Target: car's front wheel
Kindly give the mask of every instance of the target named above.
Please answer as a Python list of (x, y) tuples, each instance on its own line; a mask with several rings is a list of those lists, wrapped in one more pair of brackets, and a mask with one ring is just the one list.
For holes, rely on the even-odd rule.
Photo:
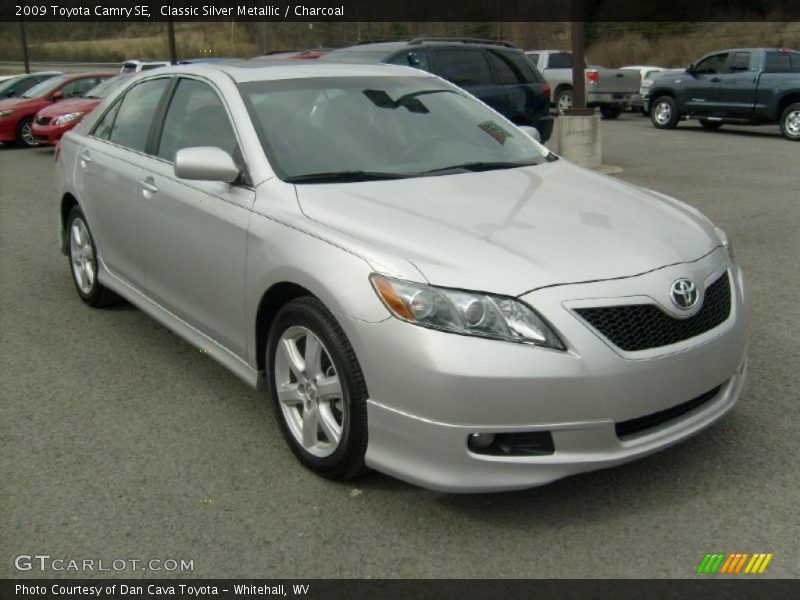
[(33, 119), (29, 117), (21, 120), (17, 128), (17, 144), (27, 147), (34, 147), (38, 145), (34, 137), (32, 129), (33, 123)]
[(786, 108), (781, 115), (780, 125), (782, 134), (790, 141), (800, 141), (800, 103), (794, 103)]
[(352, 347), (336, 319), (318, 299), (307, 296), (290, 301), (276, 315), (268, 337), (267, 350), (269, 389), (283, 434), (299, 461), (314, 472), (331, 479), (347, 479), (363, 472), (367, 441), (367, 389), (361, 369)]
[(118, 302), (120, 298), (112, 291), (100, 284), (97, 278), (98, 266), (96, 247), (93, 240), (84, 215), (79, 207), (75, 205), (69, 213), (67, 224), (67, 253), (70, 263), (70, 270), (76, 290), (83, 301), (90, 306), (97, 308), (109, 306)]
[(650, 115), (651, 121), (656, 128), (663, 129), (671, 129), (676, 127), (680, 118), (674, 98), (667, 96), (663, 96), (656, 99), (652, 104), (650, 108)]

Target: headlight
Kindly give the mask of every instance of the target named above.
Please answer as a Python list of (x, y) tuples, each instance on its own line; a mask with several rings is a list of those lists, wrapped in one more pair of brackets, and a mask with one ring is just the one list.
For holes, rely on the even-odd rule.
[(514, 298), (495, 295), (469, 292), (432, 286), (389, 278), (381, 275), (373, 274), (370, 279), (379, 297), (394, 316), (404, 321), (432, 329), (499, 340), (532, 344), (562, 350), (567, 348), (548, 324), (528, 306)]
[(60, 116), (54, 121), (54, 125), (59, 126), (73, 121), (82, 117), (86, 113), (82, 112), (72, 112)]
[(13, 113), (14, 112), (13, 109), (9, 109), (11, 110), (6, 110), (0, 111), (0, 118), (7, 116)]
[(726, 233), (723, 229), (715, 227), (716, 232), (719, 238), (722, 245), (728, 254), (731, 262), (733, 263), (735, 262), (733, 246), (728, 237)]

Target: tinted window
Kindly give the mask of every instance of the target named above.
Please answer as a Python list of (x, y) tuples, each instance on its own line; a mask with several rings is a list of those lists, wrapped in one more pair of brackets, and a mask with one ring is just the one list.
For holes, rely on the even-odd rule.
[(532, 74), (529, 66), (524, 63), (524, 59), (521, 56), (506, 52), (490, 50), (486, 53), (501, 84), (511, 84), (528, 83), (532, 82)]
[(790, 56), (788, 53), (780, 53), (772, 52), (766, 54), (765, 69), (764, 67), (765, 72), (776, 73), (787, 73), (792, 71), (792, 66)]
[(117, 101), (102, 117), (95, 126), (92, 135), (101, 139), (109, 140), (115, 118), (121, 102)]
[(392, 64), (415, 67), (426, 71), (430, 70), (427, 54), (427, 52), (420, 50), (411, 50), (413, 51), (403, 52), (391, 58), (388, 62)]
[(217, 93), (206, 83), (189, 79), (182, 79), (179, 84), (170, 103), (162, 131), (158, 156), (173, 162), (177, 151), (184, 148), (203, 146), (212, 146), (220, 148), (234, 156), (237, 148), (236, 138), (226, 110)]
[(113, 142), (138, 151), (144, 151), (153, 118), (162, 95), (169, 82), (168, 78), (163, 78), (143, 82), (133, 87), (125, 94), (112, 128), (110, 139)]
[(145, 64), (141, 66), (141, 71), (153, 70), (154, 69), (160, 68), (165, 65), (159, 64)]
[(717, 54), (704, 59), (697, 64), (694, 70), (696, 74), (714, 74), (721, 73), (727, 60), (728, 53), (723, 53)]
[(435, 72), (442, 77), (458, 85), (483, 85), (492, 83), (492, 75), (487, 61), (482, 50), (455, 50), (443, 49), (436, 51)]
[(571, 54), (567, 53), (555, 53), (550, 55), (548, 63), (547, 68), (572, 68), (572, 58)]
[(62, 75), (48, 79), (30, 88), (23, 96), (27, 98), (36, 98), (44, 96), (63, 83), (66, 78), (67, 77)]
[(536, 65), (538, 66), (539, 60), (539, 54), (537, 53), (528, 53), (527, 55), (532, 62)]
[(734, 55), (728, 68), (728, 72), (734, 72), (745, 71), (749, 70), (750, 62), (750, 52), (736, 52)]

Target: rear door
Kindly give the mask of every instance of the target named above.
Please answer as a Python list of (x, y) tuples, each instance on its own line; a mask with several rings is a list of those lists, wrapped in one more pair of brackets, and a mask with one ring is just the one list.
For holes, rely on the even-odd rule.
[(140, 234), (148, 295), (183, 320), (240, 356), (245, 354), (244, 282), (246, 236), (255, 192), (246, 182), (246, 176), (237, 184), (212, 181), (192, 181), (177, 178), (174, 173), (174, 161), (177, 150), (190, 147), (213, 146), (223, 149), (236, 159), (244, 173), (246, 169), (241, 158), (240, 146), (229, 110), (217, 88), (206, 79), (182, 76), (178, 81), (164, 114), (159, 136), (153, 140), (152, 155), (145, 160), (138, 184)]
[(719, 92), (719, 104), (716, 112), (718, 116), (738, 118), (748, 118), (752, 115), (754, 108), (757, 83), (757, 54), (750, 51), (735, 51), (730, 54), (724, 73), (720, 75)]
[(140, 202), (137, 183), (141, 177), (141, 165), (157, 108), (170, 82), (169, 77), (143, 81), (132, 87), (106, 111), (86, 138), (78, 153), (76, 169), (76, 181), (82, 205), (104, 264), (109, 272), (138, 289), (143, 289), (144, 279), (138, 233), (138, 206)]
[(510, 105), (508, 95), (504, 87), (498, 84), (495, 79), (484, 52), (480, 49), (468, 48), (436, 48), (431, 51), (432, 57), (431, 68), (432, 72), (468, 91), (502, 114), (508, 115), (510, 111)]

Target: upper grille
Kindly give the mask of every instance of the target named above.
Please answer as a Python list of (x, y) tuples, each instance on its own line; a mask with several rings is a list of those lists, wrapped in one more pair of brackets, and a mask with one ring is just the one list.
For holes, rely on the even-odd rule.
[(38, 116), (36, 119), (36, 123), (40, 125), (45, 125), (49, 124), (52, 119), (51, 117), (43, 116)]
[(625, 351), (637, 351), (669, 345), (694, 337), (712, 329), (725, 321), (729, 317), (731, 306), (731, 292), (727, 271), (706, 289), (703, 305), (695, 315), (687, 318), (676, 318), (666, 313), (654, 304), (642, 304), (584, 308), (576, 309), (577, 313), (614, 344)]

